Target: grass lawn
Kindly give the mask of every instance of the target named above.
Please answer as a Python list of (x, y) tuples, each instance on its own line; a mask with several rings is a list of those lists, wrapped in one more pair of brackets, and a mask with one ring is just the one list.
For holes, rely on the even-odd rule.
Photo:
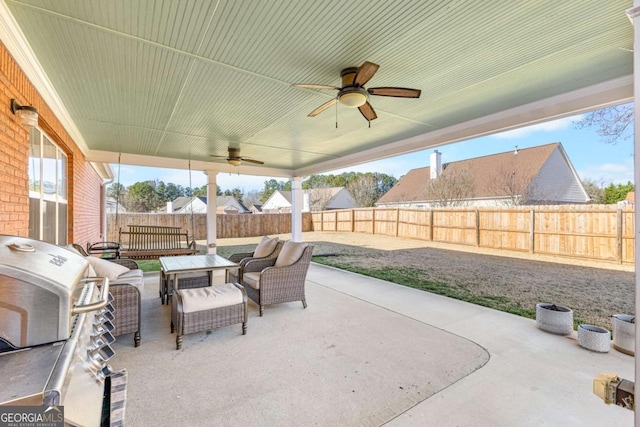
[[(422, 247), (396, 247), (397, 239), (347, 234), (344, 241), (337, 242), (323, 239), (308, 241), (314, 245), (313, 262), (326, 265), (502, 311), (529, 318), (535, 318), (535, 307), (538, 302), (554, 303), (570, 307), (574, 310), (574, 324), (586, 323), (611, 329), (611, 315), (619, 313), (634, 314), (633, 297), (635, 281), (633, 272), (620, 271), (491, 255)], [(227, 246), (219, 245), (216, 253), (226, 258), (233, 253), (253, 251), (255, 244), (232, 244)], [(160, 271), (160, 263), (156, 261), (139, 261), (140, 268), (145, 272)], [(374, 245), (376, 239), (381, 240), (382, 244)]]

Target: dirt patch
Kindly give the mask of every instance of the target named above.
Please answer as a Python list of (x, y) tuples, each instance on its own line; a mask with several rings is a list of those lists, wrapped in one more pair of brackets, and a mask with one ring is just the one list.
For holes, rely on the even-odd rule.
[[(585, 323), (611, 328), (610, 316), (617, 313), (634, 314), (634, 295), (635, 283), (633, 267), (604, 262), (579, 261), (534, 255), (441, 244), (384, 236), (355, 233), (341, 233), (313, 232), (303, 234), (303, 240), (315, 243), (314, 256), (322, 255), (327, 261), (373, 270), (401, 268), (407, 268), (421, 280), (440, 283), (453, 291), (472, 295), (480, 300), (497, 301), (501, 304), (535, 313), (535, 305), (540, 302), (553, 303), (573, 308), (576, 323)], [(251, 250), (260, 238), (245, 238), (241, 239), (220, 239), (218, 243), (220, 255), (226, 255), (231, 250)], [(287, 240), (291, 235), (282, 235)]]

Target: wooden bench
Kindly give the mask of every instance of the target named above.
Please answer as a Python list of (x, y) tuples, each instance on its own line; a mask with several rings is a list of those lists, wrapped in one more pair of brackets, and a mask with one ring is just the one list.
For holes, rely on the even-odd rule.
[(129, 225), (125, 231), (120, 227), (119, 234), (120, 256), (124, 258), (141, 259), (156, 259), (162, 256), (191, 255), (197, 253), (196, 244), (194, 240), (189, 241), (187, 232), (178, 227), (133, 225)]

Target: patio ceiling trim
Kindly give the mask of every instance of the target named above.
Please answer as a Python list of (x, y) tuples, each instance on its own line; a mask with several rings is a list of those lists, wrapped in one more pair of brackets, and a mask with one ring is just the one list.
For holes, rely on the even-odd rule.
[(80, 132), (50, 81), (40, 63), (31, 48), (24, 35), (4, 1), (0, 1), (0, 39), (10, 53), (56, 117), (85, 156), (89, 153), (89, 148)]
[[(248, 163), (243, 163), (239, 166), (233, 166), (229, 164), (222, 158), (219, 162), (206, 162), (194, 160), (191, 161), (191, 169), (195, 170), (236, 174), (264, 176), (283, 177), (291, 178), (295, 175), (293, 170), (270, 168), (252, 166)], [(120, 161), (123, 164), (151, 167), (189, 170), (189, 161), (182, 159), (175, 159), (163, 157), (156, 157), (126, 153), (122, 153)], [(92, 162), (110, 163), (114, 164), (118, 163), (119, 153), (109, 151), (89, 150), (86, 159)]]
[(306, 176), (386, 158), (418, 151), (518, 128), (574, 115), (622, 103), (633, 101), (633, 76), (629, 75), (600, 84), (531, 103), (439, 130), (412, 137), (369, 150), (296, 170), (295, 176)]

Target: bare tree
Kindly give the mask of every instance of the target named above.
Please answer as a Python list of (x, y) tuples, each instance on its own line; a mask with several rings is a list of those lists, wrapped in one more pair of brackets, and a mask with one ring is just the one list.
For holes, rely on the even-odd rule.
[(454, 207), (465, 206), (474, 193), (474, 180), (472, 175), (468, 171), (465, 170), (455, 173), (445, 171), (435, 179), (431, 179), (427, 184), (426, 192), (428, 200), (432, 201), (433, 207)]
[(243, 200), (243, 203), (248, 207), (251, 205), (261, 204), (262, 202), (262, 192), (258, 190), (249, 190), (245, 196)]
[(319, 187), (315, 188), (312, 188), (307, 191), (309, 195), (309, 207), (311, 211), (321, 211), (325, 209), (333, 196), (330, 187)]
[(587, 193), (591, 200), (590, 203), (593, 204), (604, 204), (606, 199), (605, 191), (605, 187), (603, 182), (597, 183), (596, 181), (587, 178), (582, 180), (582, 183)]
[(357, 207), (370, 207), (374, 206), (377, 199), (378, 191), (378, 185), (376, 179), (371, 175), (361, 175), (356, 179), (348, 182), (346, 188), (353, 198)]
[(587, 113), (581, 120), (574, 122), (574, 126), (579, 129), (595, 128), (597, 133), (603, 140), (603, 142), (614, 144), (622, 140), (627, 140), (632, 136), (634, 113), (633, 103), (629, 103), (605, 108)]
[(492, 194), (498, 197), (504, 197), (502, 204), (508, 206), (516, 206), (534, 204), (538, 204), (549, 198), (544, 196), (535, 178), (531, 180), (531, 174), (526, 171), (511, 165), (501, 165), (491, 176), (489, 180)]

